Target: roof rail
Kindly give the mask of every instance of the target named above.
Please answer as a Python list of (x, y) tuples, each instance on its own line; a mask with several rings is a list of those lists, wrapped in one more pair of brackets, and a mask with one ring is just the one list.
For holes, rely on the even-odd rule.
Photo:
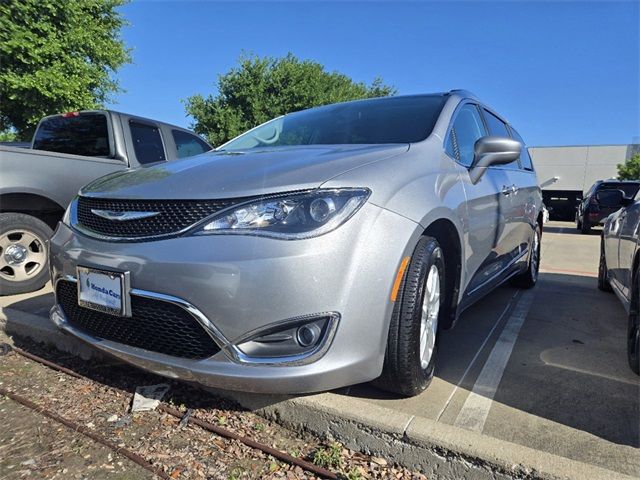
[(479, 98), (473, 93), (467, 90), (463, 89), (453, 89), (448, 92), (450, 93), (455, 93), (461, 96), (475, 99)]

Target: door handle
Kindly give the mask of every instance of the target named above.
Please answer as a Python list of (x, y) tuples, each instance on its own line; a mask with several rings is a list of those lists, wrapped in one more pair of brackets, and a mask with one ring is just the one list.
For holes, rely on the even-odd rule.
[(507, 196), (514, 192), (513, 191), (512, 187), (506, 186), (505, 184), (502, 189), (502, 194), (506, 196)]

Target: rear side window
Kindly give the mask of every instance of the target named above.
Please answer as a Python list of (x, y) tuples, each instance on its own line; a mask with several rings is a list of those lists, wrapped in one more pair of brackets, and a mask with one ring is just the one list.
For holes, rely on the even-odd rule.
[(52, 117), (42, 121), (39, 126), (34, 137), (33, 149), (95, 157), (109, 157), (111, 153), (106, 115), (101, 113), (81, 113), (79, 114), (69, 114)]
[(147, 164), (166, 160), (163, 144), (159, 129), (155, 125), (138, 122), (132, 120), (129, 122), (136, 158), (140, 164)]
[(468, 167), (472, 164), (474, 156), (474, 150), (475, 142), (480, 138), (486, 135), (485, 129), (477, 107), (472, 104), (466, 104), (460, 108), (454, 121), (447, 144), (447, 152), (462, 164)]
[(527, 148), (522, 138), (515, 129), (512, 129), (513, 138), (519, 141), (522, 145), (522, 149), (520, 159), (520, 163), (523, 169), (532, 171), (533, 169), (532, 159), (531, 158)]
[(172, 130), (172, 135), (176, 145), (178, 158), (182, 158), (197, 155), (205, 152), (211, 150), (211, 147), (205, 142), (197, 136), (180, 130)]

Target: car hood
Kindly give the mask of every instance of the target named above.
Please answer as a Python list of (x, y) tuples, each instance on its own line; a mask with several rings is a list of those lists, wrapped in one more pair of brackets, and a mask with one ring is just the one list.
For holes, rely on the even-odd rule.
[(406, 152), (409, 148), (408, 144), (395, 145), (358, 145), (275, 147), (239, 152), (214, 151), (197, 156), (138, 169), (120, 172), (103, 177), (84, 187), (81, 191), (82, 195), (105, 198), (150, 199), (185, 199), (230, 198), (316, 188), (326, 181), (350, 170)]

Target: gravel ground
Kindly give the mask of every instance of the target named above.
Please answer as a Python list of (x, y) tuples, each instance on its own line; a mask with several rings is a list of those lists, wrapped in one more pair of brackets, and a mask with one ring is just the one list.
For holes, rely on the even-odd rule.
[[(348, 479), (426, 479), (423, 475), (389, 464), (383, 459), (369, 456), (343, 448), (340, 444), (323, 442), (311, 436), (302, 436), (264, 419), (226, 400), (184, 383), (172, 382), (122, 364), (81, 360), (40, 344), (21, 340), (15, 344), (25, 350), (71, 369), (92, 379), (78, 379), (51, 369), (14, 353), (0, 358), (0, 385), (68, 419), (85, 426), (112, 442), (135, 452), (177, 479), (312, 479), (313, 475), (235, 441), (225, 439), (191, 424), (180, 428), (178, 419), (158, 411), (131, 413), (130, 408), (136, 386), (170, 383), (171, 387), (163, 401), (182, 411), (191, 408), (194, 416), (329, 469)], [(6, 398), (0, 398), (0, 479), (39, 478), (143, 479), (152, 478), (151, 474), (134, 463), (89, 439)], [(0, 342), (7, 340), (0, 333)]]

